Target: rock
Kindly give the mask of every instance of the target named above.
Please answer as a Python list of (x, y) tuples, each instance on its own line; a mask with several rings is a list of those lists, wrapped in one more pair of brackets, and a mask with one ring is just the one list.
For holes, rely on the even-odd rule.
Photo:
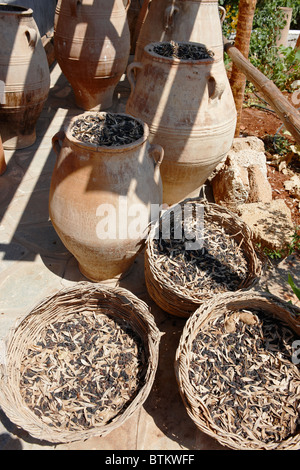
[(272, 188), (269, 182), (266, 178), (264, 174), (262, 173), (261, 168), (257, 165), (252, 165), (254, 166), (249, 166), (248, 171), (249, 184), (250, 188), (247, 203), (264, 202), (272, 202)]
[(265, 202), (270, 202), (272, 199), (272, 189), (267, 177), (267, 164), (263, 141), (253, 136), (254, 137), (238, 138), (234, 139), (232, 147), (225, 160), (219, 164), (211, 178), (211, 183), (213, 190), (214, 198), (216, 203), (227, 207), (236, 212), (237, 206), (244, 203)]
[(277, 251), (285, 251), (288, 245), (290, 244), (295, 231), (291, 216), (290, 210), (282, 199), (278, 199), (265, 203), (251, 203), (238, 206), (237, 211), (238, 214), (244, 222), (248, 224), (253, 233), (256, 242), (261, 244), (261, 248), (266, 248)]
[(294, 187), (291, 192), (291, 194), (292, 196), (300, 201), (300, 187), (298, 186), (299, 187)]
[(295, 175), (294, 176), (290, 178), (290, 180), (285, 181), (284, 184), (285, 189), (291, 194), (291, 196), (295, 197), (295, 198), (300, 200), (300, 180), (299, 176)]
[(278, 166), (278, 171), (284, 174), (287, 174), (287, 162), (285, 161), (281, 161)]
[(260, 139), (258, 137), (252, 136), (247, 136), (249, 137), (245, 137), (241, 138), (240, 137), (233, 139), (232, 149), (233, 151), (238, 152), (246, 150), (250, 150), (258, 152), (264, 152), (265, 150), (264, 142)]
[(235, 211), (237, 206), (246, 202), (249, 195), (249, 190), (248, 173), (244, 168), (240, 167), (233, 161), (228, 158), (225, 163), (223, 168), (215, 177), (212, 181), (212, 185), (215, 202), (225, 206), (234, 211)]
[(264, 142), (260, 139), (254, 136), (250, 136), (243, 138), (235, 138), (233, 142), (232, 147), (228, 155), (231, 158), (240, 166), (245, 168), (249, 168), (249, 166), (258, 165), (267, 179), (267, 158), (266, 158)]
[[(263, 172), (267, 173), (266, 164), (266, 160), (264, 142), (260, 139), (254, 136), (250, 136), (243, 138), (235, 138), (233, 141), (232, 146), (230, 150), (226, 156), (221, 160), (215, 169), (212, 173), (209, 179), (211, 181), (215, 177), (217, 173), (223, 169), (228, 158), (235, 161), (242, 166), (245, 167), (258, 164), (260, 165)], [(239, 154), (238, 158), (236, 154)]]

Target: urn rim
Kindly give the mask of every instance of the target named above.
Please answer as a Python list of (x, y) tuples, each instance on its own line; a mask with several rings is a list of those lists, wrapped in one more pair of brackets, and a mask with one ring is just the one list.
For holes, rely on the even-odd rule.
[[(74, 116), (65, 127), (64, 132), (67, 138), (73, 145), (86, 148), (93, 151), (97, 152), (116, 153), (116, 150), (120, 152), (130, 150), (140, 146), (146, 142), (148, 138), (149, 134), (149, 127), (145, 122), (138, 118), (127, 113), (118, 112), (116, 113), (111, 113), (104, 111), (87, 111), (83, 113), (75, 116)], [(137, 121), (141, 125), (143, 129), (143, 135), (138, 139), (128, 144), (120, 145), (113, 145), (109, 146), (103, 145), (98, 145), (88, 142), (82, 142), (72, 135), (71, 129), (72, 129), (74, 123), (79, 119), (89, 115), (105, 115), (110, 114), (129, 117), (133, 120)]]
[(14, 4), (0, 3), (0, 15), (5, 15), (24, 16), (29, 17), (33, 15), (33, 11), (31, 8), (19, 5)]
[[(181, 59), (174, 57), (169, 57), (163, 56), (159, 54), (154, 51), (154, 47), (165, 44), (170, 44), (170, 41), (155, 41), (148, 44), (144, 47), (144, 53), (150, 55), (153, 59), (158, 61), (165, 62), (173, 64), (197, 64), (210, 65), (217, 61), (213, 56), (209, 58), (197, 59)], [(186, 41), (176, 41), (176, 43), (180, 45), (185, 44), (196, 46), (202, 45), (206, 47), (204, 44), (196, 42)]]

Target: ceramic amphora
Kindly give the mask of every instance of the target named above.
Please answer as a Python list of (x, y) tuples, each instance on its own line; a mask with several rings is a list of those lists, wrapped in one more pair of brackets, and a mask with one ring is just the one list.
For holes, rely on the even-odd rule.
[(161, 166), (161, 173), (163, 184), (163, 202), (170, 205), (189, 197), (197, 197), (203, 184), (230, 149), (233, 141), (236, 124), (236, 108), (224, 65), (223, 60), (214, 58), (195, 60), (191, 59), (185, 60), (169, 57), (164, 57), (154, 52), (155, 46), (163, 43), (153, 43), (145, 47), (141, 62), (133, 62), (128, 67), (127, 72), (131, 87), (131, 93), (126, 105), (126, 112), (148, 124), (150, 133), (149, 138), (150, 143), (162, 145), (164, 149), (164, 160)]
[(184, 42), (188, 41), (202, 43), (206, 45), (208, 49), (213, 51), (217, 59), (223, 56), (223, 44), (221, 23), (224, 21), (226, 13), (225, 9), (218, 5), (218, 0), (152, 0), (149, 4), (149, 10), (141, 29), (137, 40), (135, 54), (135, 61), (141, 60), (145, 45), (154, 42), (163, 42), (172, 40), (177, 41)]
[(36, 124), (48, 96), (50, 84), (50, 73), (47, 58), (41, 40), (39, 31), (33, 16), (33, 11), (29, 8), (15, 5), (0, 3), (0, 123), (1, 135), (4, 149), (16, 149), (25, 148), (33, 144), (36, 139)]
[(58, 0), (55, 13), (54, 24), (54, 43), (55, 55), (62, 71), (71, 85), (74, 92), (77, 106), (85, 110), (105, 110), (112, 106), (113, 95), (115, 88), (126, 69), (130, 51), (130, 33), (127, 19), (127, 15), (123, 0)]
[(162, 202), (162, 184), (160, 174), (160, 166), (164, 150), (159, 146), (150, 145), (148, 141), (148, 126), (137, 119), (143, 129), (142, 137), (130, 144), (115, 146), (99, 146), (77, 140), (72, 134), (73, 123), (78, 119), (91, 114), (90, 111), (74, 118), (64, 132), (56, 134), (53, 138), (53, 147), (58, 155), (51, 182), (49, 201), (49, 212), (52, 223), (62, 242), (78, 261), (80, 270), (89, 280), (98, 281), (109, 279), (125, 274), (133, 263), (139, 251), (143, 248), (148, 231), (148, 226), (156, 209)]

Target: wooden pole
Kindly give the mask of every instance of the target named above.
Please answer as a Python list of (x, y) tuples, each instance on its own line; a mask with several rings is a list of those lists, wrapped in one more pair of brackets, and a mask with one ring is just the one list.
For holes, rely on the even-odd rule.
[(244, 57), (238, 49), (229, 41), (225, 38), (223, 38), (224, 44), (224, 49), (235, 65), (245, 76), (248, 80), (252, 82), (257, 89), (262, 93), (265, 99), (273, 109), (284, 124), (286, 128), (292, 135), (298, 144), (300, 144), (300, 113), (287, 99), (281, 92), (274, 83), (270, 80), (262, 73), (258, 69), (252, 65), (250, 61)]
[[(247, 59), (249, 55), (250, 42), (254, 16), (257, 0), (239, 0), (239, 9), (237, 27), (235, 42), (235, 46)], [(244, 95), (246, 83), (246, 77), (234, 63), (233, 65), (230, 79), (230, 83), (237, 111), (237, 122), (235, 134), (235, 138), (239, 136), (240, 132), (242, 109), (244, 99)]]

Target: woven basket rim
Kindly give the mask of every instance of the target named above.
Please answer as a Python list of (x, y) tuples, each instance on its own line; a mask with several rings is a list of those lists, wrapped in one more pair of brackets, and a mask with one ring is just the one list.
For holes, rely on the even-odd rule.
[[(123, 424), (146, 400), (153, 385), (158, 364), (159, 346), (161, 334), (156, 325), (155, 320), (147, 304), (125, 288), (119, 287), (109, 287), (105, 284), (82, 281), (73, 286), (61, 289), (54, 294), (48, 296), (42, 300), (26, 315), (18, 319), (15, 325), (10, 330), (5, 340), (7, 347), (7, 364), (0, 364), (0, 406), (11, 421), (28, 432), (31, 436), (45, 442), (54, 443), (68, 443), (95, 437), (102, 437)], [(26, 405), (21, 396), (18, 386), (18, 379), (12, 379), (9, 373), (12, 368), (16, 369), (19, 364), (13, 355), (14, 351), (22, 354), (27, 347), (22, 345), (21, 341), (25, 336), (27, 327), (27, 335), (33, 322), (37, 319), (42, 322), (42, 317), (51, 314), (45, 310), (55, 306), (55, 302), (59, 299), (60, 303), (58, 310), (64, 307), (64, 301), (70, 304), (69, 308), (74, 310), (65, 314), (75, 313), (77, 307), (83, 306), (85, 301), (94, 297), (106, 302), (114, 298), (123, 310), (118, 313), (120, 319), (126, 310), (131, 316), (129, 322), (143, 341), (147, 357), (147, 368), (144, 382), (131, 402), (115, 416), (106, 423), (78, 431), (58, 430), (47, 425)], [(40, 328), (41, 329), (48, 324), (47, 320)], [(138, 330), (143, 329), (144, 338)], [(58, 314), (54, 310), (53, 317)], [(71, 299), (74, 294), (73, 305)]]
[(244, 308), (267, 308), (269, 314), (284, 321), (300, 338), (300, 308), (285, 301), (271, 293), (253, 290), (232, 293), (225, 293), (217, 295), (216, 297), (200, 306), (190, 317), (185, 324), (175, 355), (174, 366), (176, 378), (180, 394), (188, 415), (192, 420), (198, 429), (217, 440), (220, 444), (225, 446), (234, 450), (275, 450), (300, 449), (300, 432), (278, 443), (265, 443), (259, 440), (254, 441), (233, 435), (220, 428), (209, 419), (209, 413), (201, 399), (197, 397), (191, 384), (189, 378), (189, 367), (191, 346), (196, 335), (203, 325), (205, 325), (213, 314), (220, 315), (229, 310), (238, 310)]
[[(146, 283), (150, 296), (154, 295), (158, 299), (161, 295), (163, 305), (169, 301), (168, 296), (174, 297), (174, 304), (178, 305), (178, 303), (189, 312), (188, 316), (200, 305), (216, 295), (214, 292), (208, 292), (200, 297), (193, 294), (185, 293), (177, 287), (159, 267), (155, 262), (153, 251), (153, 242), (155, 234), (163, 217), (167, 217), (170, 212), (177, 206), (183, 206), (186, 204), (192, 204), (196, 203), (203, 206), (207, 211), (208, 216), (214, 212), (217, 216), (226, 220), (230, 219), (236, 222), (243, 231), (243, 242), (244, 252), (247, 256), (248, 272), (247, 278), (243, 281), (237, 290), (252, 288), (260, 276), (262, 268), (262, 264), (254, 249), (253, 242), (254, 240), (252, 231), (249, 227), (239, 216), (228, 209), (217, 204), (208, 202), (200, 198), (189, 198), (169, 208), (155, 223), (152, 228), (146, 241), (145, 256), (145, 271)], [(169, 313), (172, 313), (172, 303), (170, 300), (170, 308)], [(156, 291), (155, 295), (153, 291)]]

